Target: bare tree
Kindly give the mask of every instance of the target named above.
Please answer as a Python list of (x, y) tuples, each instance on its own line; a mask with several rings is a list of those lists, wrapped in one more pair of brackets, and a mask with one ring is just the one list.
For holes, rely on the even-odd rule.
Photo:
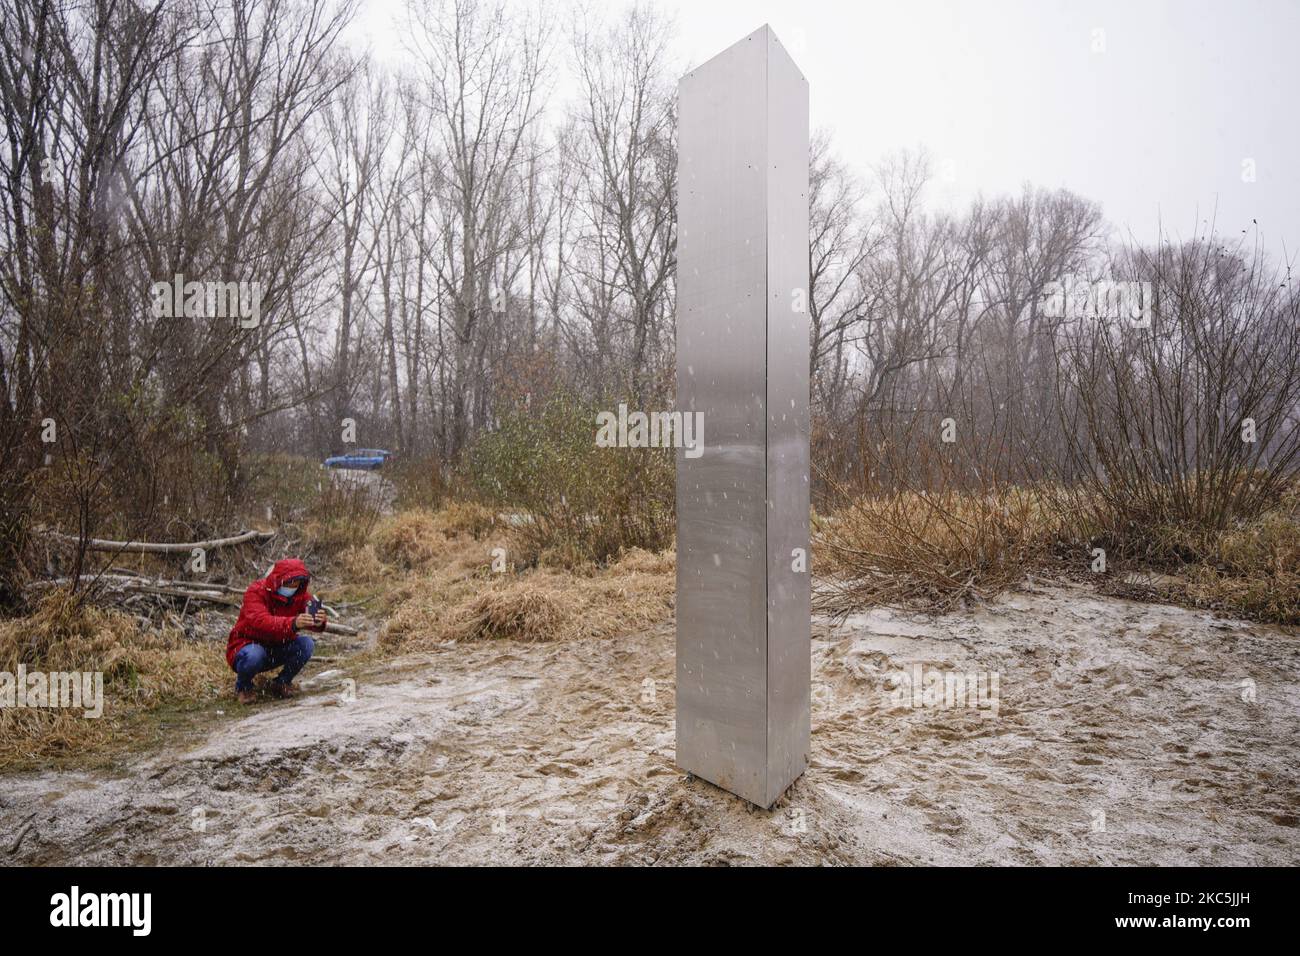
[[(585, 141), (580, 157), (587, 213), (584, 248), (600, 261), (584, 271), (587, 282), (598, 286), (589, 317), (625, 315), (629, 339), (626, 363), (632, 397), (643, 402), (647, 385), (665, 355), (651, 352), (671, 336), (664, 335), (672, 303), (675, 256), (675, 212), (676, 160), (674, 96), (665, 79), (670, 25), (644, 5), (634, 5), (611, 28), (592, 21), (585, 12), (574, 31), (573, 49), (582, 94), (576, 121)], [(596, 329), (597, 348), (609, 348), (610, 328)]]
[(419, 82), (435, 132), (434, 143), (442, 162), (436, 210), (444, 254), (435, 260), (440, 294), (446, 299), (445, 340), (450, 353), (443, 393), (451, 411), (443, 420), (442, 453), (453, 458), (465, 446), (476, 416), (481, 417), (489, 402), (484, 387), (487, 348), (492, 336), (493, 295), (503, 296), (506, 290), (493, 288), (493, 278), (504, 256), (527, 246), (527, 232), (517, 213), (517, 189), (528, 168), (530, 137), (542, 107), (542, 84), (545, 78), (547, 31), (542, 19), (508, 18), (503, 5), (474, 0), (411, 0), (407, 10), (411, 50), (420, 66)]

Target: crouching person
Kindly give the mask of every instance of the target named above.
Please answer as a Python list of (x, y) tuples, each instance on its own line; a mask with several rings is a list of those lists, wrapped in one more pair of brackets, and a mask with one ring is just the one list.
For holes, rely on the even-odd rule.
[(269, 691), (277, 697), (288, 698), (297, 693), (291, 682), (311, 657), (314, 650), (314, 639), (302, 631), (324, 631), (327, 617), (322, 609), (308, 614), (310, 573), (303, 562), (293, 557), (276, 562), (268, 576), (251, 584), (245, 591), (239, 615), (229, 636), (226, 654), (227, 663), (236, 672), (236, 693), (240, 703), (251, 704), (257, 699), (252, 683), (254, 675), (277, 668), (281, 671), (269, 684)]

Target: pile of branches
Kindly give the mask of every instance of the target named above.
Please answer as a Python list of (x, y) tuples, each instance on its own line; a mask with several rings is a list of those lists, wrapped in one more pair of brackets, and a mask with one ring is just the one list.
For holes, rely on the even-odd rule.
[[(29, 582), (26, 590), (38, 592), (54, 588), (78, 588), (97, 603), (117, 605), (147, 619), (173, 618), (178, 610), (182, 619), (194, 604), (224, 606), (237, 609), (241, 606), (244, 589), (216, 582), (193, 579), (178, 579), (146, 574), (121, 567), (110, 566), (100, 571), (87, 571), (77, 576), (56, 576)], [(262, 544), (275, 536), (273, 532), (245, 531), (232, 536), (202, 541), (178, 543), (146, 542), (91, 539), (84, 544), (86, 551), (139, 554), (191, 554), (196, 549), (209, 551), (252, 543)], [(326, 606), (325, 610), (331, 619), (326, 626), (326, 633), (356, 636), (357, 629), (335, 622), (337, 610)], [(82, 545), (77, 537), (42, 528), (41, 532), (59, 544)]]
[[(161, 578), (136, 573), (120, 568), (114, 568), (92, 576), (83, 577), (81, 584), (98, 603), (117, 604), (138, 613), (151, 604), (164, 611), (174, 610), (176, 604), (181, 603), (180, 614), (185, 615), (193, 602), (222, 605), (238, 609), (242, 602), (243, 590), (219, 583)], [(31, 591), (72, 586), (72, 578), (62, 577), (31, 582), (28, 586)], [(356, 629), (329, 620), (325, 632), (353, 636), (358, 633)], [(331, 618), (337, 618), (337, 612), (328, 606), (324, 609)]]

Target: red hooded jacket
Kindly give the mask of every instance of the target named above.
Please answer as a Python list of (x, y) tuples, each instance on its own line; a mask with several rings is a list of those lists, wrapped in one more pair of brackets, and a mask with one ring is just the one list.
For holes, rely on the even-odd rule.
[[(227, 661), (233, 670), (235, 656), (241, 648), (251, 643), (278, 643), (293, 640), (297, 634), (294, 624), (295, 616), (306, 612), (309, 596), (310, 573), (301, 559), (287, 558), (276, 562), (268, 576), (249, 585), (245, 592), (240, 612), (229, 636), (226, 654)], [(275, 592), (284, 582), (298, 577), (306, 578), (292, 598), (286, 598)]]

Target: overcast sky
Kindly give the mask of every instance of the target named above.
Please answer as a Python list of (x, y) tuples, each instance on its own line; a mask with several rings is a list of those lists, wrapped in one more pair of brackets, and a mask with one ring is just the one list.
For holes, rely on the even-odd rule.
[[(1214, 217), (1225, 238), (1256, 229), (1269, 252), (1295, 258), (1300, 244), (1300, 0), (1125, 0), (1031, 0), (844, 2), (823, 0), (652, 0), (676, 20), (675, 50), (682, 69), (702, 62), (767, 21), (810, 80), (812, 124), (830, 128), (840, 157), (864, 170), (898, 148), (927, 148), (936, 166), (935, 202), (947, 204), (1017, 191), (1023, 183), (1065, 187), (1101, 202), (1109, 223), (1145, 242), (1155, 236), (1160, 219), (1171, 236), (1187, 237)], [(400, 42), (390, 23), (402, 8), (401, 0), (369, 0), (357, 29), (385, 60)]]

